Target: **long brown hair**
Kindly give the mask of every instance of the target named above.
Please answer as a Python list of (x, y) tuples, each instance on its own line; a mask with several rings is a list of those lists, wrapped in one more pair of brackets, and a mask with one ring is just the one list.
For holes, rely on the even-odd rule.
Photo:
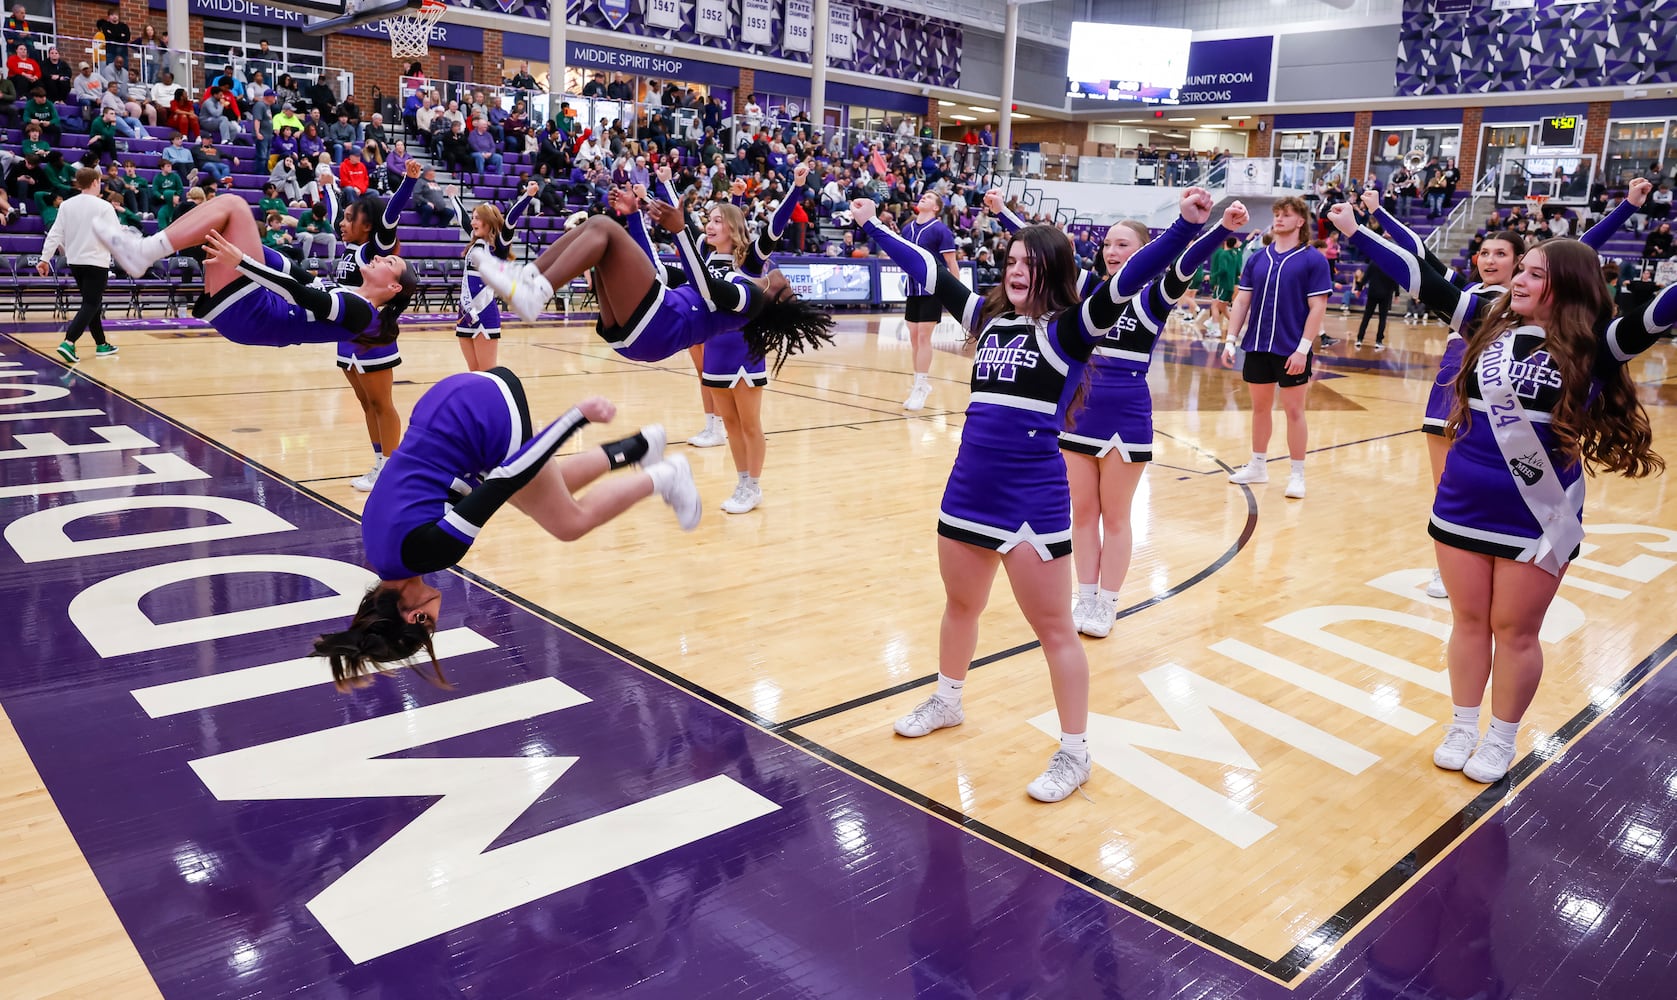
[[(1523, 268), (1532, 254), (1541, 253), (1547, 269), (1547, 297), (1552, 306), (1543, 344), (1560, 371), (1563, 391), (1549, 421), (1558, 449), (1568, 463), (1582, 461), (1588, 471), (1617, 472), (1635, 479), (1663, 470), (1665, 461), (1651, 449), (1652, 431), (1646, 412), (1638, 399), (1626, 365), (1616, 365), (1600, 382), (1600, 392), (1593, 392), (1594, 361), (1601, 346), (1598, 331), (1611, 313), (1611, 303), (1601, 278), (1599, 257), (1592, 248), (1575, 239), (1552, 239), (1530, 250), (1522, 262)], [(1462, 363), (1462, 373), (1474, 371), (1485, 350), (1502, 334), (1527, 323), (1511, 309), (1511, 295), (1502, 295), (1472, 331)], [(1454, 437), (1469, 426), (1472, 416), (1468, 406), (1467, 377), (1456, 378), (1456, 404), (1446, 432)]]
[(411, 659), (425, 652), (432, 667), (428, 674), (417, 662), (409, 668), (435, 685), (446, 689), (450, 686), (435, 655), (430, 629), (426, 625), (407, 622), (399, 607), (397, 591), (375, 584), (363, 598), (354, 617), (345, 630), (320, 636), (315, 642), (313, 655), (329, 658), (336, 688), (345, 690), (371, 683), (372, 675), (384, 671), (384, 665)]
[[(1034, 318), (1055, 316), (1078, 303), (1077, 288), (1078, 270), (1070, 242), (1064, 233), (1051, 226), (1034, 224), (1015, 233), (1008, 247), (1009, 254), (1014, 243), (1024, 243), (1030, 274), (1030, 307), (1038, 310)], [(1003, 255), (1003, 279), (986, 294), (973, 329), (968, 331), (968, 341), (974, 341), (990, 320), (1009, 312), (1017, 312), (1008, 297), (1005, 276), (1007, 256)]]

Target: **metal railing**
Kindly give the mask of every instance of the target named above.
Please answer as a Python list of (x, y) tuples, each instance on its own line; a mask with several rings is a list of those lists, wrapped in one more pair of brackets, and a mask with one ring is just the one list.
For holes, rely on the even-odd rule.
[(1488, 171), (1479, 178), (1467, 197), (1458, 200), (1443, 222), (1424, 238), (1423, 243), (1441, 259), (1448, 259), (1447, 253), (1452, 252), (1458, 241), (1465, 243), (1464, 233), (1476, 232), (1478, 227), (1475, 219), (1485, 218), (1485, 203), (1495, 205), (1498, 191), (1498, 172)]
[(353, 75), (350, 71), (309, 63), (284, 63), (275, 58), (256, 58), (239, 54), (230, 48), (214, 47), (203, 50), (160, 49), (131, 42), (119, 46), (102, 40), (70, 35), (36, 31), (30, 48), (43, 60), (49, 48), (57, 48), (61, 57), (73, 67), (86, 60), (96, 74), (117, 55), (123, 55), (127, 69), (138, 71), (140, 82), (149, 86), (156, 83), (162, 71), (166, 69), (173, 73), (179, 86), (189, 86), (194, 99), (200, 98), (210, 79), (221, 74), (230, 65), (241, 80), (247, 80), (254, 67), (262, 67), (266, 84), (272, 89), (282, 74), (291, 74), (300, 89), (322, 82), (334, 88), (336, 98), (353, 91)]

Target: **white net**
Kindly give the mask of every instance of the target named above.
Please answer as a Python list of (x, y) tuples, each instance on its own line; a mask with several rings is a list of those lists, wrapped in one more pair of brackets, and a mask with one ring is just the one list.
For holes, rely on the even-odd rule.
[(447, 9), (447, 4), (441, 0), (426, 0), (418, 10), (410, 10), (398, 16), (385, 19), (384, 23), (390, 37), (392, 56), (396, 58), (417, 58), (427, 55), (431, 29), (441, 18)]

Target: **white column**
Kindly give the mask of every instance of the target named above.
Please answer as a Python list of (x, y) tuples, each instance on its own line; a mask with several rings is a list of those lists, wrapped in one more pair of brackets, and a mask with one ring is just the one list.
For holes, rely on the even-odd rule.
[(812, 129), (822, 131), (824, 140), (831, 139), (826, 134), (824, 122), (827, 65), (829, 0), (813, 0), (810, 97), (808, 113)]
[(553, 3), (549, 10), (554, 14), (549, 23), (548, 90), (550, 98), (547, 118), (552, 118), (558, 110), (558, 104), (565, 90), (565, 74), (567, 58), (567, 28), (563, 3)]
[(191, 73), (191, 57), (187, 54), (191, 47), (191, 41), (188, 0), (167, 0), (166, 11), (166, 30), (169, 37), (169, 48), (173, 55), (172, 70), (175, 74), (177, 85), (187, 88), (189, 95), (196, 99), (202, 96), (197, 89), (198, 82)]
[(1011, 174), (1012, 158), (1012, 116), (1011, 107), (1013, 103), (1016, 54), (1019, 23), (1019, 11), (1016, 3), (1010, 0), (1006, 6), (1001, 88), (998, 107), (999, 123), (997, 138), (1000, 173)]

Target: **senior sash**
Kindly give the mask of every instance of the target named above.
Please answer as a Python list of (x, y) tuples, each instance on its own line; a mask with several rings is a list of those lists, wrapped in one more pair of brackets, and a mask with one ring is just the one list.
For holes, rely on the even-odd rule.
[(1485, 349), (1478, 362), (1477, 373), (1480, 389), (1497, 445), (1526, 505), (1543, 532), (1530, 561), (1558, 577), (1584, 538), (1580, 516), (1583, 498), (1583, 477), (1578, 478), (1573, 489), (1564, 488), (1549, 456), (1521, 402), (1511, 375), (1514, 341), (1521, 332), (1543, 337), (1543, 331), (1535, 327), (1524, 327), (1506, 332)]

